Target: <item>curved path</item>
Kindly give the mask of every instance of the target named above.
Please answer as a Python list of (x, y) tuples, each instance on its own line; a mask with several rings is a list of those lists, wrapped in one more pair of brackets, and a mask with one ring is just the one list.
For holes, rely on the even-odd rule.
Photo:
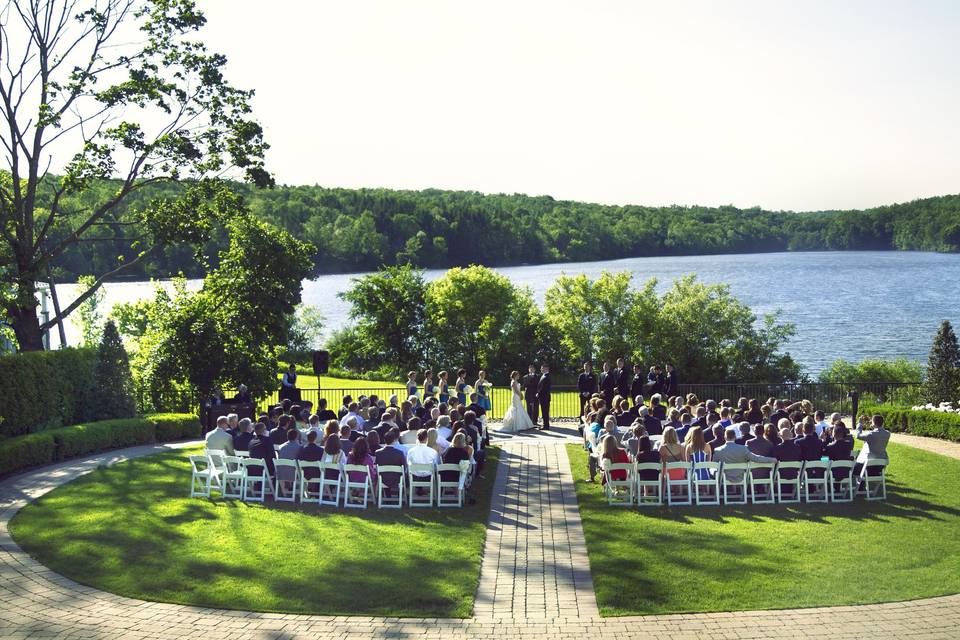
[[(545, 637), (554, 640), (586, 640), (590, 638), (774, 638), (797, 637), (848, 638), (960, 638), (960, 595), (888, 604), (792, 610), (628, 617), (599, 619), (585, 558), (583, 537), (567, 456), (559, 448), (576, 434), (561, 431), (516, 436), (504, 441), (505, 454), (496, 479), (497, 496), (493, 502), (474, 615), (471, 619), (411, 619), (290, 615), (218, 610), (143, 601), (114, 595), (78, 584), (40, 565), (19, 548), (9, 536), (8, 522), (21, 506), (61, 484), (96, 467), (172, 448), (164, 445), (138, 447), (59, 464), (0, 482), (0, 638), (153, 638), (255, 639), (372, 637), (379, 638), (475, 638), (496, 639)], [(923, 447), (956, 456), (956, 450), (928, 440)]]

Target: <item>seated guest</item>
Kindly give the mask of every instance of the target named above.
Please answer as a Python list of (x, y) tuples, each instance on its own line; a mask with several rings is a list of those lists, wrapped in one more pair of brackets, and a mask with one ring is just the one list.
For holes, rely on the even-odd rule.
[(449, 442), (445, 439), (440, 438), (438, 430), (435, 428), (427, 429), (427, 446), (433, 449), (437, 452), (438, 456), (442, 456), (444, 452), (449, 446)]
[[(661, 456), (661, 452), (653, 450), (651, 439), (646, 435), (642, 435), (637, 438), (637, 452), (634, 456), (634, 461), (639, 464), (648, 463), (655, 463), (660, 464), (662, 461)], [(638, 472), (639, 479), (648, 481), (657, 479), (659, 472), (654, 470), (646, 470)]]
[(747, 397), (740, 397), (733, 411), (731, 418), (734, 422), (739, 422), (748, 421), (746, 417), (749, 410)]
[[(706, 416), (708, 419), (713, 418), (714, 422), (719, 421), (720, 417), (717, 402), (711, 399), (708, 399), (705, 404), (706, 410)], [(704, 433), (705, 440), (708, 434)], [(708, 425), (710, 424), (708, 421)]]
[[(458, 464), (465, 460), (470, 461), (470, 454), (468, 450), (466, 433), (462, 432), (455, 433), (450, 446), (444, 453), (441, 461), (445, 464)], [(459, 473), (454, 471), (443, 471), (439, 473), (441, 481), (446, 482), (456, 482), (459, 477)]]
[(271, 443), (275, 446), (280, 446), (287, 442), (287, 431), (289, 427), (290, 420), (290, 416), (286, 415), (281, 415), (278, 421), (278, 426), (274, 429), (270, 431), (269, 436)]
[[(766, 428), (761, 423), (754, 426), (754, 437), (745, 443), (748, 449), (753, 453), (757, 455), (769, 457), (773, 455), (773, 449), (777, 443), (765, 437)], [(771, 429), (772, 432), (772, 425), (770, 425)]]
[(678, 442), (684, 442), (689, 431), (692, 425), (692, 415), (689, 413), (682, 413), (680, 419), (680, 427), (675, 429)]
[(736, 443), (742, 445), (746, 445), (746, 442), (752, 438), (751, 430), (751, 426), (749, 422), (744, 421), (736, 425), (739, 431), (739, 435), (736, 439)]
[(697, 426), (703, 429), (707, 429), (707, 416), (706, 407), (702, 404), (696, 406), (694, 410), (694, 416), (691, 422), (691, 427)]
[[(439, 455), (437, 451), (427, 445), (428, 431), (422, 428), (417, 434), (417, 443), (409, 448), (406, 455), (407, 465), (409, 466), (414, 464), (435, 466), (439, 460)], [(430, 473), (422, 472), (412, 474), (419, 478), (424, 478), (430, 476)]]
[(335, 433), (327, 437), (324, 444), (324, 453), (321, 462), (332, 465), (336, 468), (329, 468), (325, 470), (324, 477), (329, 480), (340, 478), (342, 473), (345, 462), (345, 457), (342, 451), (340, 437)]
[[(280, 447), (277, 457), (281, 459), (297, 460), (303, 448), (298, 442), (299, 434), (296, 429), (288, 429), (288, 441)], [(296, 475), (296, 469), (292, 469), (288, 467), (281, 467), (278, 471), (276, 480), (288, 483), (294, 483)]]
[(615, 419), (612, 414), (607, 416), (604, 420), (603, 430), (600, 434), (600, 439), (601, 439), (607, 436), (613, 437), (619, 445), (622, 436)]
[(482, 436), (478, 429), (477, 416), (473, 412), (468, 410), (463, 414), (463, 428), (467, 432), (468, 442), (472, 441), (474, 450), (472, 455), (475, 463), (475, 473), (479, 476), (484, 468), (486, 455)]
[(671, 426), (678, 430), (682, 428), (682, 423), (680, 419), (681, 413), (680, 411), (674, 408), (669, 411), (668, 416), (668, 422), (665, 426)]
[[(877, 414), (872, 417), (871, 423), (874, 429), (864, 433), (864, 429), (866, 425), (866, 420), (861, 420), (858, 424), (855, 438), (865, 443), (858, 456), (854, 471), (855, 477), (862, 477), (868, 474), (873, 475), (880, 472), (875, 471), (876, 467), (870, 467), (869, 462), (873, 460), (889, 461), (886, 448), (890, 438), (890, 432), (884, 428), (884, 419), (882, 415)], [(866, 470), (863, 465), (867, 465)]]
[(466, 407), (466, 411), (473, 412), (476, 417), (479, 418), (486, 415), (487, 411), (478, 401), (478, 394), (475, 392), (470, 394), (470, 403)]
[(355, 402), (351, 402), (347, 408), (347, 410), (340, 419), (340, 426), (349, 424), (349, 420), (353, 419), (355, 427), (353, 428), (358, 428), (366, 422), (360, 413), (360, 406)]
[(253, 429), (253, 423), (249, 418), (245, 418), (239, 421), (239, 432), (233, 440), (233, 446), (235, 451), (248, 451), (250, 442), (254, 438)]
[[(685, 450), (685, 446), (678, 441), (677, 432), (671, 427), (667, 427), (663, 432), (661, 444), (659, 448), (660, 456), (666, 470), (666, 463), (677, 462), (684, 462), (686, 458)], [(672, 469), (668, 471), (669, 478), (677, 480), (683, 479), (686, 475), (684, 469)]]
[(349, 456), (351, 450), (354, 444), (352, 436), (353, 433), (349, 426), (345, 425), (340, 427), (339, 435), (340, 439), (341, 449), (345, 455)]
[(755, 399), (750, 399), (748, 402), (748, 409), (743, 419), (753, 424), (762, 424), (764, 421), (764, 415), (760, 407), (759, 402)]
[[(376, 487), (377, 476), (376, 463), (374, 458), (369, 452), (369, 447), (367, 438), (360, 437), (353, 443), (350, 451), (347, 455), (347, 464), (363, 466), (367, 467), (371, 483), (371, 487)], [(362, 472), (352, 471), (347, 473), (349, 482), (358, 483), (363, 482), (364, 478)]]
[(238, 415), (235, 413), (231, 413), (226, 415), (227, 421), (227, 426), (226, 431), (231, 437), (235, 437), (239, 431), (238, 430)]
[(357, 441), (364, 438), (367, 442), (367, 446), (368, 452), (372, 455), (381, 448), (381, 439), (379, 433), (375, 431), (373, 431), (357, 439)]
[[(274, 464), (273, 462), (276, 457), (276, 452), (272, 442), (265, 432), (265, 425), (258, 422), (254, 429), (254, 438), (250, 441), (249, 450), (249, 457), (253, 459), (259, 459), (264, 460), (269, 475), (273, 477), (275, 473)], [(261, 473), (261, 468), (257, 467), (250, 468), (251, 475), (257, 475)]]
[(205, 440), (206, 442), (206, 451), (219, 450), (223, 451), (228, 455), (235, 455), (233, 441), (233, 437), (227, 432), (228, 424), (228, 420), (226, 416), (222, 416), (217, 419), (216, 428), (207, 433)]
[[(819, 461), (823, 455), (823, 444), (821, 440), (815, 433), (815, 423), (813, 417), (809, 417), (803, 421), (802, 427), (804, 435), (795, 439), (795, 443), (801, 450), (802, 459), (806, 461)], [(818, 478), (823, 476), (822, 470), (816, 469), (811, 469), (809, 476)]]
[(448, 415), (440, 415), (437, 419), (437, 427), (438, 437), (446, 441), (447, 441), (452, 437), (453, 431), (451, 427), (451, 417)]
[(625, 400), (621, 400), (616, 412), (614, 414), (618, 426), (628, 426), (633, 422), (628, 401), (624, 399)]
[[(662, 421), (666, 419), (666, 408), (662, 403), (662, 396), (658, 393), (654, 393), (651, 397), (650, 413), (652, 417), (659, 421)], [(654, 435), (659, 435), (659, 431), (657, 434), (651, 434)]]
[[(792, 430), (788, 427), (783, 427), (780, 432), (781, 443), (775, 446), (773, 450), (773, 456), (780, 462), (798, 462), (802, 460), (802, 452), (799, 446), (794, 443)], [(795, 479), (798, 473), (795, 469), (788, 469), (781, 472), (781, 476), (785, 479)]]
[(639, 410), (640, 417), (642, 418), (643, 425), (648, 435), (662, 435), (662, 424), (659, 418), (655, 417), (647, 407), (640, 407)]
[(389, 430), (384, 438), (385, 445), (374, 453), (376, 464), (381, 467), (388, 466), (399, 466), (404, 468), (404, 474), (392, 473), (380, 473), (379, 479), (387, 489), (388, 495), (396, 495), (405, 476), (407, 466), (406, 455), (404, 451), (396, 446), (399, 434), (399, 430)]
[(723, 406), (720, 410), (720, 420), (719, 422), (725, 429), (729, 427), (733, 424), (731, 417), (731, 411), (729, 407)]
[(320, 398), (318, 401), (317, 412), (316, 414), (319, 421), (324, 422), (331, 420), (337, 420), (339, 419), (336, 413), (328, 408), (328, 404), (326, 398)]
[[(703, 437), (706, 439), (712, 431), (713, 438), (705, 443), (710, 445), (711, 450), (723, 445), (725, 442), (725, 435), (726, 429), (717, 419), (709, 429), (703, 432)], [(708, 414), (708, 423), (711, 419)]]
[(816, 435), (821, 436), (824, 430), (831, 426), (825, 419), (825, 413), (821, 410), (817, 410), (814, 414), (815, 425), (816, 429)]
[[(853, 440), (849, 437), (849, 433), (845, 425), (841, 423), (833, 427), (833, 437), (832, 441), (824, 446), (824, 454), (832, 461), (847, 461), (852, 460), (852, 455)], [(842, 480), (845, 476), (846, 472), (841, 469), (833, 471), (833, 475), (836, 480)]]
[[(612, 464), (629, 463), (629, 459), (626, 451), (619, 447), (617, 440), (614, 436), (607, 434), (603, 436), (600, 444), (601, 454), (601, 460), (606, 460), (608, 464)], [(627, 479), (627, 470), (618, 470), (611, 472), (611, 479), (615, 481), (622, 481)], [(606, 484), (606, 473), (602, 478), (602, 484)]]
[[(774, 457), (758, 455), (750, 451), (747, 446), (736, 443), (736, 431), (728, 430), (725, 434), (725, 444), (712, 451), (712, 461), (731, 464), (751, 462), (766, 463), (773, 463), (777, 461)], [(724, 468), (724, 476), (728, 482), (737, 483), (743, 481), (743, 471), (735, 469), (728, 471)]]
[[(303, 461), (316, 462), (322, 460), (324, 452), (322, 448), (317, 445), (318, 432), (314, 431), (309, 431), (306, 436), (307, 444), (301, 448), (298, 454), (298, 460)], [(303, 470), (305, 479), (314, 479), (319, 477), (319, 470), (307, 468)]]
[[(649, 442), (649, 438), (642, 424), (636, 424), (624, 439), (623, 444), (628, 453), (632, 458), (636, 458), (639, 452), (640, 443), (640, 439), (646, 437)], [(659, 453), (657, 453), (658, 459), (659, 461)]]
[[(688, 441), (685, 448), (685, 460), (694, 463), (711, 461), (712, 451), (712, 446), (704, 441), (703, 431), (698, 427), (693, 427), (688, 435)], [(711, 476), (708, 469), (698, 469), (696, 472), (696, 478), (700, 480), (709, 480)], [(721, 435), (723, 432), (723, 428), (719, 427)]]

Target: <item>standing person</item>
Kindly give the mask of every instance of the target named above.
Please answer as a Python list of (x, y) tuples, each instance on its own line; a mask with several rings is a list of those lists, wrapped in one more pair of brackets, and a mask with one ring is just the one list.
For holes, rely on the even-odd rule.
[(617, 359), (617, 367), (615, 370), (615, 389), (617, 394), (624, 398), (630, 398), (630, 375), (625, 363), (625, 359), (621, 357)]
[(609, 362), (604, 361), (602, 367), (602, 373), (600, 374), (599, 383), (600, 391), (608, 409), (612, 409), (612, 401), (616, 391), (616, 381), (615, 377), (611, 371)]
[(522, 379), (522, 383), (524, 390), (524, 397), (528, 415), (532, 423), (536, 425), (538, 421), (537, 387), (539, 382), (539, 377), (536, 373), (536, 368), (534, 364), (528, 365), (528, 374)]
[(424, 392), (423, 398), (424, 402), (429, 398), (434, 398), (436, 391), (432, 376), (433, 376), (431, 369), (424, 372), (424, 380), (423, 384)]
[(283, 375), (281, 381), (281, 389), (279, 395), (280, 401), (287, 399), (294, 401), (300, 401), (300, 393), (296, 386), (297, 376), (295, 365), (290, 364), (287, 371)]
[(651, 366), (647, 375), (647, 381), (646, 386), (648, 387), (650, 395), (652, 395), (660, 392), (660, 380), (658, 375), (656, 366)]
[(526, 430), (535, 428), (535, 424), (531, 419), (529, 414), (524, 405), (523, 386), (522, 388), (520, 374), (517, 370), (510, 373), (511, 404), (505, 412), (500, 431), (508, 433), (516, 433)]
[(667, 397), (675, 396), (679, 395), (679, 384), (677, 372), (673, 364), (668, 362), (665, 366), (666, 373), (665, 376), (665, 387), (664, 392)]
[(448, 380), (448, 371), (441, 371), (438, 375), (439, 400), (441, 404), (448, 402), (450, 398)]
[(597, 379), (592, 370), (592, 365), (589, 361), (583, 363), (583, 370), (578, 379), (578, 390), (581, 410), (583, 414), (586, 410), (587, 404), (592, 396), (597, 390)]
[(633, 370), (634, 374), (630, 384), (630, 393), (629, 397), (633, 399), (635, 408), (640, 402), (641, 404), (644, 393), (645, 379), (642, 373), (642, 368), (640, 364), (633, 364)]
[(466, 393), (466, 389), (467, 385), (466, 380), (466, 370), (462, 368), (457, 371), (458, 376), (455, 383), (455, 390), (456, 396), (461, 405), (465, 405), (467, 400)]
[(543, 423), (542, 430), (548, 430), (550, 426), (550, 421), (549, 414), (551, 398), (551, 386), (550, 367), (547, 363), (541, 365), (541, 374), (537, 387), (537, 399), (543, 419)]
[(416, 379), (417, 373), (413, 371), (408, 372), (408, 377), (406, 385), (407, 397), (410, 398), (411, 396), (418, 397), (418, 387)]
[(877, 467), (869, 466), (869, 461), (876, 460), (889, 461), (886, 448), (890, 438), (890, 432), (884, 428), (884, 419), (882, 415), (877, 414), (872, 417), (872, 425), (874, 429), (868, 432), (863, 432), (867, 416), (862, 416), (857, 426), (856, 433), (856, 439), (865, 443), (858, 455), (853, 473), (855, 478), (861, 478)]
[(485, 412), (491, 410), (492, 406), (489, 394), (489, 388), (493, 385), (487, 381), (485, 371), (481, 369), (478, 373), (478, 378), (475, 384), (474, 394), (470, 394), (476, 396), (475, 401), (478, 406), (483, 409), (483, 413), (476, 412), (480, 415), (484, 415)]

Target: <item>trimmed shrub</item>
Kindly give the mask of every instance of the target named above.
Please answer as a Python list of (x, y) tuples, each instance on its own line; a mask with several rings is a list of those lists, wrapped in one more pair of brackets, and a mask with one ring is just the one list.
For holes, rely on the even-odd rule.
[(94, 349), (64, 349), (56, 351), (30, 352), (0, 356), (0, 436), (16, 436), (89, 420), (94, 416), (93, 373), (97, 355)]
[(0, 476), (18, 472), (31, 467), (48, 464), (110, 449), (189, 438), (200, 437), (201, 427), (198, 417), (191, 414), (155, 414), (139, 418), (109, 420), (76, 425), (5, 439), (0, 448)]
[(960, 414), (922, 410), (914, 410), (908, 407), (900, 407), (885, 405), (879, 406), (863, 407), (861, 412), (869, 415), (879, 414), (884, 417), (885, 428), (893, 432), (899, 432), (960, 442)]
[(0, 475), (6, 475), (30, 467), (48, 464), (55, 462), (56, 446), (53, 436), (48, 433), (38, 433), (10, 439), (5, 441), (0, 449)]

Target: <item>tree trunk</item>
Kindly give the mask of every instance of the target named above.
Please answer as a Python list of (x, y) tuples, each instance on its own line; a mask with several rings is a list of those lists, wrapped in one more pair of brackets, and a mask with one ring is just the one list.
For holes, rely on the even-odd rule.
[(36, 303), (32, 305), (25, 305), (17, 304), (8, 310), (19, 347), (21, 351), (40, 351), (44, 349), (39, 321), (36, 311)]

